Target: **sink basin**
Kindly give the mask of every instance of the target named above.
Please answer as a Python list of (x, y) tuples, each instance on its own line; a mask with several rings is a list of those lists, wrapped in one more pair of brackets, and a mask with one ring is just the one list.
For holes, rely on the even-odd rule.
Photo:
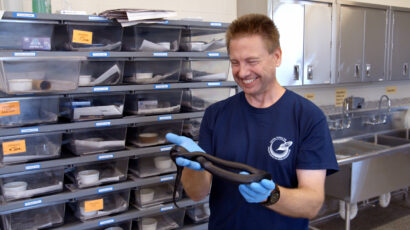
[(384, 134), (380, 134), (376, 136), (372, 136), (364, 138), (360, 138), (359, 140), (375, 144), (380, 145), (392, 147), (408, 144), (410, 143), (410, 140), (405, 138), (400, 137), (395, 135)]
[(410, 133), (409, 133), (410, 131), (406, 129), (402, 129), (404, 130), (397, 130), (384, 133), (382, 134), (385, 136), (389, 136), (399, 138), (406, 139), (410, 140)]
[(356, 156), (369, 153), (376, 151), (382, 150), (388, 148), (388, 146), (380, 145), (375, 143), (370, 140), (361, 140), (351, 139), (348, 139), (340, 141), (335, 141), (333, 144), (335, 151), (337, 160)]

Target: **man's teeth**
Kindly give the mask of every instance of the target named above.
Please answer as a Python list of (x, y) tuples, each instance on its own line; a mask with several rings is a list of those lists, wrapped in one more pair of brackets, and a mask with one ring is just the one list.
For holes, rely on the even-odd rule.
[(253, 83), (252, 82), (256, 79), (251, 79), (247, 80), (243, 80), (245, 84)]

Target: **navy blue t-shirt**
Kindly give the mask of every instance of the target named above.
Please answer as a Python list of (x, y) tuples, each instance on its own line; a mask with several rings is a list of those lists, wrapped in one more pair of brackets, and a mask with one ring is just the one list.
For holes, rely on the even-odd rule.
[[(270, 172), (275, 183), (288, 188), (296, 188), (298, 185), (296, 169), (327, 169), (327, 175), (338, 170), (338, 166), (335, 156), (331, 138), (328, 128), (326, 118), (322, 111), (310, 101), (286, 89), (283, 96), (274, 104), (267, 108), (254, 108), (247, 102), (243, 92), (237, 94), (227, 99), (211, 105), (206, 111), (202, 121), (200, 132), (199, 145), (208, 153), (223, 159), (247, 164), (253, 167)], [(308, 229), (308, 219), (287, 217), (277, 213), (258, 204), (247, 203), (239, 192), (238, 185), (232, 184), (217, 177), (213, 177), (210, 199), (211, 214), (209, 222), (209, 229), (256, 229), (260, 230), (285, 229)]]

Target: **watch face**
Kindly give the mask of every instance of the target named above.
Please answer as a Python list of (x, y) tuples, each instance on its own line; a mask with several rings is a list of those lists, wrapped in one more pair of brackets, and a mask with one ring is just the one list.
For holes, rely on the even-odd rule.
[(267, 200), (263, 205), (268, 206), (274, 204), (278, 201), (280, 197), (280, 193), (279, 188), (275, 188), (271, 193)]

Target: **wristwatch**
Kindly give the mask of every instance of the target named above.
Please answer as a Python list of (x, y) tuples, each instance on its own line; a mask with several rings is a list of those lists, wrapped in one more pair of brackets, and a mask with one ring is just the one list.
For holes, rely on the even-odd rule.
[(260, 204), (264, 206), (269, 206), (274, 204), (278, 201), (280, 197), (280, 193), (279, 186), (275, 186), (275, 189), (273, 190), (272, 191), (266, 201), (265, 201), (261, 203)]

